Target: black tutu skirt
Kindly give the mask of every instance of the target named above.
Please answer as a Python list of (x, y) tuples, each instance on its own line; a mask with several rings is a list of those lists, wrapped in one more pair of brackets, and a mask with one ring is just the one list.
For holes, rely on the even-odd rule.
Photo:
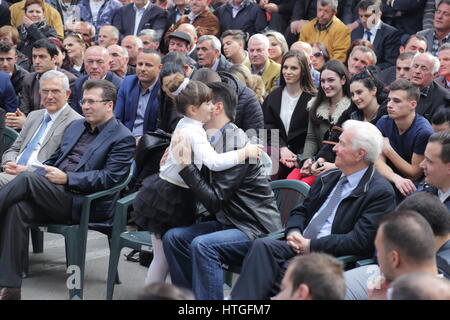
[(194, 223), (195, 219), (193, 194), (189, 189), (178, 186), (160, 178), (158, 173), (145, 178), (133, 204), (134, 209), (135, 223), (139, 226), (153, 233), (158, 236), (162, 236), (165, 232), (171, 228), (183, 226), (188, 226)]

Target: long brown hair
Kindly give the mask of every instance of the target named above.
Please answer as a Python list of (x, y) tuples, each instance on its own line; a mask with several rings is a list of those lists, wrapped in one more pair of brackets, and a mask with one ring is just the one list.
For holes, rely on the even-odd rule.
[(307, 58), (303, 51), (291, 50), (286, 53), (283, 57), (281, 65), (280, 78), (280, 87), (285, 87), (286, 83), (283, 74), (283, 67), (285, 63), (288, 58), (296, 58), (300, 66), (301, 72), (299, 81), (300, 83), (300, 88), (305, 92), (311, 95), (316, 95), (317, 93), (311, 74)]

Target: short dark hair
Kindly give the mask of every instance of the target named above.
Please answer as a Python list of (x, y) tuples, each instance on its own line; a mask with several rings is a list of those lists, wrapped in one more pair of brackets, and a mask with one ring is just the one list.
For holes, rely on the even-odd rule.
[(382, 231), (384, 241), (383, 246), (387, 251), (396, 250), (400, 252), (405, 260), (417, 265), (421, 265), (435, 259), (435, 239), (431, 227), (424, 217), (414, 211), (395, 211), (384, 216), (381, 220), (378, 232)]
[(413, 59), (415, 55), (415, 53), (413, 52), (404, 52), (398, 55), (397, 60), (402, 60), (402, 61), (404, 60)]
[(114, 107), (117, 99), (117, 89), (114, 84), (107, 80), (101, 79), (89, 79), (91, 80), (86, 80), (84, 84), (82, 89), (83, 93), (88, 90), (99, 88), (102, 89), (102, 99), (108, 101), (112, 101)]
[(159, 75), (161, 83), (162, 86), (162, 81), (164, 77), (177, 73), (178, 73), (183, 76), (185, 75), (184, 71), (181, 65), (177, 64), (173, 62), (166, 62), (168, 63), (164, 63), (162, 67)]
[(438, 197), (428, 192), (418, 192), (407, 197), (397, 206), (396, 210), (401, 211), (410, 210), (418, 213), (425, 218), (425, 219), (430, 225), (435, 236), (445, 236), (450, 234), (450, 215), (446, 206), (440, 201)]
[(46, 50), (50, 56), (52, 58), (58, 55), (58, 50), (56, 45), (47, 39), (41, 39), (33, 43), (32, 48), (37, 49), (46, 49)]
[(421, 35), (416, 34), (412, 34), (414, 35), (409, 36), (405, 41), (403, 46), (406, 47), (409, 42), (413, 39), (415, 38), (421, 41), (425, 42), (426, 46), (426, 51), (428, 48), (428, 43), (425, 37)]
[[(15, 51), (15, 49), (11, 44), (4, 41), (0, 41), (0, 52), (3, 53), (7, 53), (14, 49)], [(15, 53), (16, 55), (16, 50)]]
[(374, 6), (378, 7), (379, 10), (381, 10), (381, 1), (377, 0), (361, 0), (357, 5), (357, 10), (368, 10), (370, 6)]
[(191, 79), (194, 80), (202, 82), (206, 84), (213, 82), (217, 82), (221, 81), (219, 74), (215, 71), (209, 68), (204, 67), (199, 69), (198, 69), (193, 72)]
[(174, 63), (179, 65), (182, 67), (189, 63), (186, 55), (181, 53), (177, 51), (171, 51), (173, 52), (168, 52), (162, 59), (162, 63), (163, 65), (167, 63)]
[(407, 94), (407, 99), (410, 101), (414, 101), (419, 102), (420, 96), (420, 91), (418, 87), (412, 84), (409, 80), (405, 79), (399, 79), (395, 81), (390, 85), (390, 91), (396, 91), (401, 90), (406, 92)]
[(431, 119), (431, 123), (437, 125), (441, 125), (447, 122), (450, 124), (450, 108), (442, 107), (440, 107), (434, 114)]
[(398, 277), (391, 285), (392, 291), (392, 300), (446, 300), (450, 299), (450, 281), (444, 278), (437, 277), (437, 276), (430, 273), (422, 272), (411, 272)]
[(449, 163), (450, 161), (450, 130), (443, 130), (445, 131), (436, 132), (431, 135), (428, 142), (430, 143), (435, 142), (440, 143), (442, 146), (442, 151), (440, 157), (443, 163)]
[(218, 82), (213, 82), (207, 84), (212, 91), (212, 103), (220, 102), (219, 101), (223, 103), (224, 107), (224, 111), (227, 117), (232, 121), (234, 121), (236, 113), (237, 97), (236, 93), (231, 86), (226, 83)]
[(291, 269), (290, 280), (293, 290), (297, 289), (302, 284), (307, 285), (313, 300), (343, 300), (345, 297), (346, 287), (343, 272), (343, 264), (335, 258), (327, 254), (321, 253), (312, 253), (307, 255), (297, 256), (290, 262), (289, 267)]
[(224, 38), (228, 36), (230, 36), (236, 41), (243, 43), (245, 48), (245, 45), (248, 39), (247, 40), (247, 36), (243, 31), (239, 30), (227, 30), (221, 34), (221, 40), (222, 42)]

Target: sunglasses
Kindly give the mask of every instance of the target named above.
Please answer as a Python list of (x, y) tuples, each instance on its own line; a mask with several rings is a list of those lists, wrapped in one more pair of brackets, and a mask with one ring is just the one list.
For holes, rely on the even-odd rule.
[(320, 51), (313, 54), (313, 56), (317, 58), (321, 57), (322, 55), (323, 57), (323, 53), (324, 52)]

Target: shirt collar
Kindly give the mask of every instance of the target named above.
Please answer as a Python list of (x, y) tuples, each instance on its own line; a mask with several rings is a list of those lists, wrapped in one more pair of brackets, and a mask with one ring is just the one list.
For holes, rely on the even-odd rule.
[(220, 55), (216, 60), (216, 62), (212, 65), (211, 69), (215, 71), (217, 71), (218, 66), (220, 62), (220, 57), (221, 59)]
[(51, 120), (51, 121), (55, 121), (58, 117), (63, 111), (67, 106), (68, 108), (68, 104), (66, 103), (61, 109), (54, 113), (49, 114), (47, 110), (46, 109), (44, 116), (48, 114), (50, 116)]
[(135, 12), (141, 11), (145, 11), (148, 7), (150, 3), (150, 1), (146, 2), (148, 3), (143, 7), (144, 8), (138, 9), (135, 4), (133, 4), (133, 8)]
[(430, 89), (431, 84), (421, 90), (421, 95), (425, 96), (426, 98), (428, 94)]
[(209, 138), (209, 142), (212, 144), (214, 144), (221, 139), (222, 136), (225, 131), (230, 124), (230, 122), (229, 122), (226, 124), (221, 128), (213, 135)]
[(369, 29), (365, 29), (366, 32), (367, 30), (370, 31), (372, 36), (375, 34), (378, 29), (380, 29), (381, 25), (381, 19), (380, 19), (377, 24), (373, 27)]
[(439, 189), (438, 190), (438, 196), (441, 201), (441, 202), (445, 202), (446, 199), (450, 197), (450, 187), (445, 193)]
[(86, 130), (90, 133), (99, 133), (107, 126), (109, 122), (113, 121), (114, 117), (113, 115), (113, 117), (101, 125), (97, 126), (94, 130), (92, 130), (90, 125), (86, 120), (84, 123)]
[(203, 124), (202, 122), (185, 116), (184, 118), (184, 122), (193, 124), (193, 125), (202, 127), (203, 129)]
[[(352, 189), (356, 188), (360, 181), (363, 176), (368, 169), (368, 167), (349, 175), (345, 177), (347, 178), (349, 184)], [(342, 177), (344, 174), (341, 175), (341, 176)]]
[(314, 25), (317, 30), (321, 31), (328, 30), (333, 22), (335, 18), (335, 16), (333, 16), (331, 20), (325, 25), (324, 26), (320, 25), (317, 18), (316, 19), (315, 25)]
[(141, 86), (140, 90), (141, 88), (140, 93), (140, 94), (144, 96), (145, 95), (151, 92), (152, 92), (153, 89), (158, 80), (159, 79), (155, 79), (153, 83), (144, 91), (143, 91)]

